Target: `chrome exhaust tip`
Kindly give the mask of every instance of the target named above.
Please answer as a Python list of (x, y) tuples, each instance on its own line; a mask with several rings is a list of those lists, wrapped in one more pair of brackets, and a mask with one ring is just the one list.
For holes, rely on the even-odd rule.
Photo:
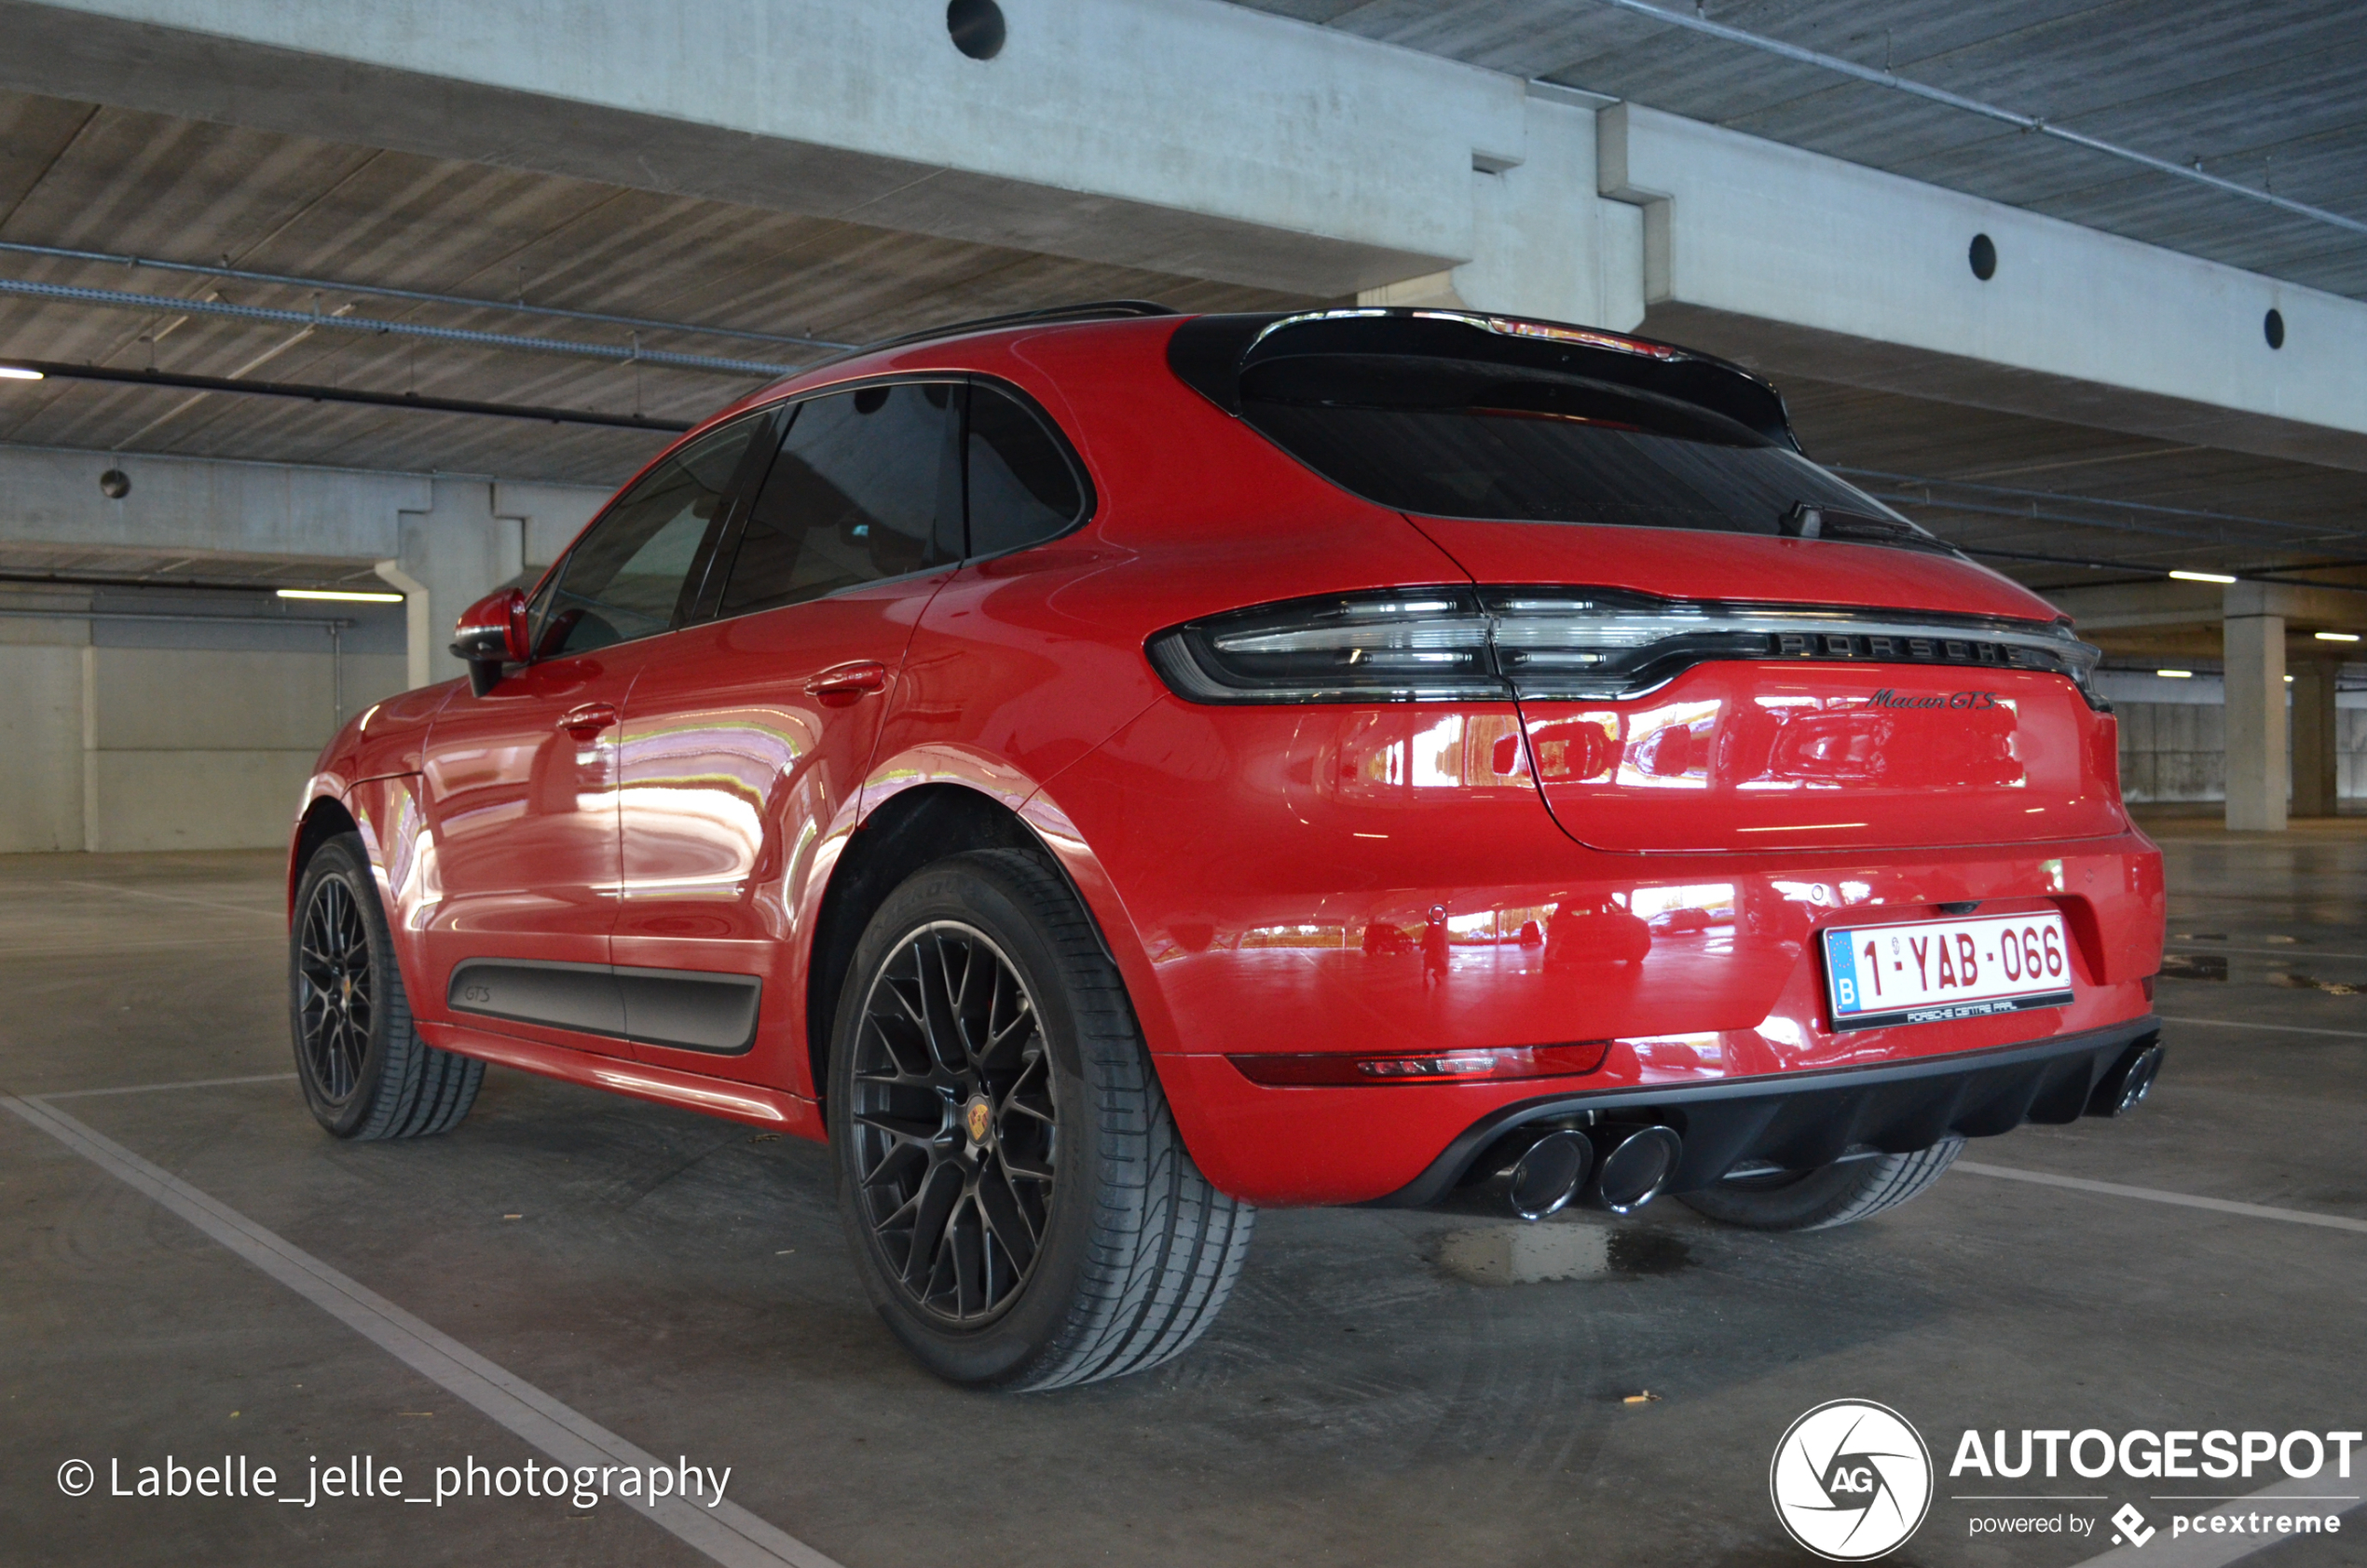
[(1674, 1128), (1663, 1125), (1626, 1126), (1600, 1124), (1592, 1131), (1599, 1148), (1592, 1195), (1596, 1203), (1615, 1214), (1625, 1215), (1640, 1208), (1659, 1195), (1675, 1174), (1682, 1150), (1682, 1139)]
[(1535, 1140), (1497, 1178), (1503, 1202), (1517, 1218), (1530, 1221), (1540, 1220), (1563, 1209), (1580, 1193), (1594, 1163), (1594, 1148), (1584, 1133), (1566, 1129), (1549, 1132)]
[(2106, 1117), (2123, 1116), (2134, 1111), (2146, 1098), (2156, 1078), (2164, 1057), (2163, 1048), (2157, 1043), (2144, 1043), (2131, 1049), (2100, 1081), (2092, 1091), (2086, 1113)]

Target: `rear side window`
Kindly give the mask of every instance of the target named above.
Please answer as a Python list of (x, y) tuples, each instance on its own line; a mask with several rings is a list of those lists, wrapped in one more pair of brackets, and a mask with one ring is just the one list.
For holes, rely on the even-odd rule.
[(1077, 521), (1083, 509), (1082, 489), (1064, 452), (1034, 414), (1016, 400), (990, 386), (972, 384), (965, 445), (968, 513), (968, 553), (977, 556), (995, 554), (1044, 541), (1065, 531)]
[(1800, 507), (1865, 515), (1919, 534), (1880, 503), (1760, 432), (1706, 408), (1646, 390), (1571, 375), (1507, 374), (1505, 366), (1384, 355), (1320, 355), (1291, 357), (1248, 369), (1240, 382), (1241, 416), (1286, 451), (1343, 488), (1398, 511), (1457, 518), (1657, 526), (1772, 535), (1788, 531), (1786, 521)]
[(962, 554), (957, 383), (907, 383), (815, 397), (799, 406), (752, 506), (723, 590), (718, 613), (728, 617), (800, 603), (860, 584), (952, 563)]
[(674, 624), (692, 570), (720, 523), (732, 479), (764, 419), (753, 416), (717, 429), (652, 470), (610, 508), (574, 547), (537, 612), (532, 641), (539, 657), (581, 653), (666, 631)]

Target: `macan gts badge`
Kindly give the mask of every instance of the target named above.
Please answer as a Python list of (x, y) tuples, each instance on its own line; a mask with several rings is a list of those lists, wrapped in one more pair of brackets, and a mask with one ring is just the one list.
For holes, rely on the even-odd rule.
[(2134, 1108), (2161, 1060), (2151, 1001), (2164, 938), (2161, 859), (2120, 805), (2114, 722), (2089, 684), (2097, 656), (2050, 607), (1803, 457), (1773, 389), (1727, 363), (1649, 340), (1478, 313), (1379, 308), (1191, 318), (1120, 304), (974, 323), (843, 357), (724, 409), (636, 476), (533, 587), (498, 592), (461, 617), (454, 647), (470, 675), (372, 706), (323, 751), (293, 836), (291, 986), (295, 1051), (309, 1109), (338, 1138), (412, 1137), (458, 1125), (489, 1061), (828, 1141), (853, 1259), (886, 1325), (933, 1371), (962, 1384), (1037, 1390), (1150, 1368), (1193, 1344), (1234, 1286), (1259, 1206), (1492, 1203), (1538, 1220), (1576, 1200), (1624, 1212), (1665, 1193), (1735, 1226), (1797, 1231), (1862, 1220), (1923, 1191), (1972, 1138)]

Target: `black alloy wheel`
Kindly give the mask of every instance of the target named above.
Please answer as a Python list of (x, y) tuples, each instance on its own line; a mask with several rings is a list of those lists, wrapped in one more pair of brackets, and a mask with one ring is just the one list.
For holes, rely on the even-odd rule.
[(310, 1082), (329, 1106), (341, 1107), (349, 1102), (359, 1086), (373, 1029), (376, 989), (371, 942), (351, 890), (341, 878), (325, 878), (316, 882), (299, 926), (295, 961), (297, 983), (297, 1045)]
[(410, 1138), (448, 1131), (469, 1113), (483, 1080), (484, 1063), (429, 1046), (415, 1026), (368, 853), (359, 836), (348, 833), (321, 843), (301, 869), (289, 939), (290, 1016), (297, 1075), (310, 1113), (335, 1137), (361, 1141)]
[(886, 896), (855, 945), (834, 1013), (825, 1101), (845, 1230), (865, 1290), (886, 1326), (927, 1370), (957, 1384), (1022, 1392), (1060, 1387), (1143, 1370), (1185, 1352), (1215, 1318), (1238, 1275), (1253, 1231), (1254, 1210), (1212, 1188), (1184, 1150), (1119, 975), (1079, 897), (1047, 853), (1006, 847), (954, 854), (919, 869)]
[(1026, 1282), (1039, 1256), (1049, 1220), (1061, 1136), (1052, 1063), (1035, 1001), (1006, 953), (978, 927), (957, 920), (936, 920), (910, 933), (879, 970), (864, 1004), (853, 1067), (851, 1117), (861, 1213), (910, 1304), (949, 1328), (975, 1328), (1000, 1315)]

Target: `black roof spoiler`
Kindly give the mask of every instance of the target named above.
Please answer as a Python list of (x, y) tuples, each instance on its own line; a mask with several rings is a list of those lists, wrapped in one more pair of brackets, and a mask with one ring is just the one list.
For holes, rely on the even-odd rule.
[(1184, 322), (1169, 344), (1169, 362), (1179, 377), (1227, 412), (1238, 416), (1243, 373), (1263, 360), (1295, 355), (1379, 355), (1476, 361), (1551, 376), (1571, 376), (1624, 386), (1703, 407), (1798, 451), (1782, 399), (1771, 384), (1727, 361), (1653, 340), (1569, 324), (1465, 310), (1396, 307), (1348, 307), (1292, 313), (1252, 313), (1202, 316)]

